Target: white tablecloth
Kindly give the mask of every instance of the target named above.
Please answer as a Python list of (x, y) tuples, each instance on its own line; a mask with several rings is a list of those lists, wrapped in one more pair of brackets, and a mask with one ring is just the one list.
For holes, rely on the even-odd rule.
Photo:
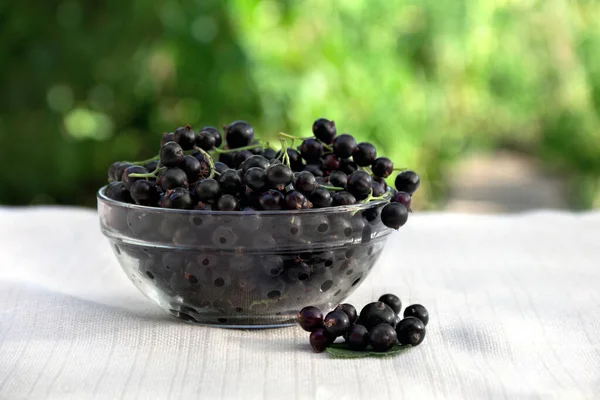
[(89, 210), (62, 208), (0, 209), (0, 399), (149, 399), (228, 398), (311, 399), (383, 399), (600, 398), (600, 213), (572, 214), (545, 212), (510, 216), (477, 216), (438, 214), (412, 215), (407, 225), (392, 237), (378, 267), (348, 301), (361, 306), (387, 292), (399, 294), (405, 304), (420, 302), (429, 309), (431, 318), (425, 343), (396, 357), (344, 360), (310, 352), (307, 334), (298, 327), (255, 331), (229, 330), (191, 326), (172, 319), (139, 294), (120, 269), (105, 238), (100, 234), (96, 214)]

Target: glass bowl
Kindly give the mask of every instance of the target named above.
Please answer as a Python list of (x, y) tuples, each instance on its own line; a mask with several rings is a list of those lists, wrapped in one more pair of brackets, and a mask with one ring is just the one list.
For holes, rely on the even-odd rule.
[(378, 259), (392, 230), (383, 225), (379, 216), (385, 201), (341, 207), (292, 211), (227, 212), (162, 209), (118, 202), (106, 197), (102, 187), (97, 196), (101, 230), (108, 238), (122, 269), (141, 292), (173, 316), (192, 323), (239, 328), (261, 328), (294, 325), (298, 310), (310, 304), (325, 310), (331, 309), (349, 295), (363, 282)]

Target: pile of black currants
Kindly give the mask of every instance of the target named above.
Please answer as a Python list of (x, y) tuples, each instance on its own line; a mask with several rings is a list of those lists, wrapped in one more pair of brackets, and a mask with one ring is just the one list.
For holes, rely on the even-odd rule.
[[(395, 169), (391, 159), (377, 156), (376, 148), (370, 143), (359, 143), (348, 133), (337, 135), (335, 122), (320, 117), (312, 125), (313, 137), (302, 138), (280, 133), (281, 149), (275, 150), (266, 142), (254, 138), (254, 129), (245, 121), (236, 121), (224, 127), (225, 145), (220, 131), (214, 127), (205, 127), (196, 132), (188, 125), (178, 128), (173, 132), (164, 134), (158, 156), (141, 162), (115, 162), (108, 169), (109, 184), (105, 192), (106, 196), (117, 201), (153, 207), (177, 209), (231, 211), (292, 210), (346, 206), (378, 200), (388, 201), (381, 213), (382, 222), (389, 228), (398, 229), (406, 223), (410, 209), (412, 194), (419, 188), (420, 178), (414, 171)], [(395, 180), (395, 190), (387, 186), (386, 179), (396, 170), (401, 170)]]
[(322, 311), (312, 305), (304, 308), (298, 313), (298, 323), (305, 330), (310, 332), (310, 344), (315, 352), (321, 353), (339, 337), (343, 337), (349, 350), (364, 351), (369, 347), (376, 352), (385, 352), (391, 349), (396, 344), (417, 346), (423, 342), (426, 332), (426, 326), (429, 320), (428, 310), (420, 304), (409, 305), (404, 311), (404, 318), (400, 318), (400, 312), (402, 307), (401, 300), (393, 294), (384, 294), (378, 301), (366, 305), (359, 314), (354, 306), (350, 304), (339, 304), (335, 310), (329, 312), (324, 318)]

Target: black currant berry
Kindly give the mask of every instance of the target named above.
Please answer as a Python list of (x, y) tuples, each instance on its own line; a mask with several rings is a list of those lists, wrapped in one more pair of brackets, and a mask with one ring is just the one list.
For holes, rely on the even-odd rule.
[(308, 196), (314, 208), (321, 208), (332, 207), (333, 202), (331, 194), (328, 189), (318, 187)]
[(315, 178), (313, 174), (307, 171), (303, 171), (298, 173), (295, 177), (294, 187), (298, 190), (305, 194), (309, 194), (313, 192), (317, 186)]
[(398, 191), (402, 191), (410, 194), (411, 195), (417, 190), (420, 184), (420, 178), (415, 172), (408, 170), (399, 173), (395, 180), (395, 186)]
[(228, 194), (235, 194), (241, 191), (242, 187), (243, 187), (241, 178), (237, 170), (231, 169), (226, 170), (220, 175), (219, 180), (221, 187), (222, 192)]
[(270, 187), (275, 189), (282, 190), (292, 181), (293, 177), (293, 173), (291, 169), (287, 166), (283, 164), (276, 164), (270, 166), (267, 170), (267, 182)]
[(372, 183), (372, 194), (374, 197), (378, 197), (383, 196), (386, 192), (386, 191), (383, 185), (373, 180)]
[(192, 198), (188, 190), (183, 188), (175, 188), (177, 189), (169, 190), (161, 196), (160, 207), (166, 208), (179, 209), (191, 209), (193, 206)]
[(408, 212), (407, 208), (403, 205), (399, 203), (388, 203), (383, 209), (381, 213), (381, 219), (384, 225), (389, 228), (396, 229), (396, 230), (403, 226), (407, 222), (408, 216)]
[(161, 139), (161, 146), (171, 141), (174, 141), (174, 132), (169, 132), (171, 133), (163, 133), (163, 135)]
[(117, 161), (110, 165), (108, 169), (108, 177), (109, 181), (120, 181), (123, 171), (121, 171), (121, 175), (116, 175), (116, 173), (119, 168), (123, 163), (119, 161)]
[(398, 340), (400, 344), (407, 345), (417, 346), (422, 343), (425, 337), (426, 333), (426, 328), (424, 323), (420, 319), (413, 317), (406, 317), (399, 322), (396, 327), (396, 331)]
[(215, 162), (214, 165), (214, 169), (218, 174), (222, 174), (225, 170), (229, 169), (228, 165), (225, 164), (221, 162)]
[(186, 155), (182, 164), (181, 167), (186, 174), (189, 183), (194, 183), (198, 181), (202, 177), (203, 173), (208, 171), (202, 171), (202, 165), (200, 161), (195, 157), (191, 155)]
[(419, 304), (414, 304), (407, 307), (404, 312), (404, 316), (405, 318), (409, 317), (413, 317), (417, 318), (422, 321), (425, 326), (428, 324), (429, 319), (429, 315), (427, 309), (423, 306)]
[(236, 169), (240, 167), (246, 160), (253, 156), (253, 154), (248, 150), (242, 150), (244, 151), (239, 151), (233, 154), (234, 161), (234, 165)]
[(130, 193), (122, 182), (115, 181), (108, 184), (107, 188), (105, 189), (105, 193), (108, 198), (118, 201), (128, 203), (133, 203)]
[(351, 325), (350, 320), (347, 314), (342, 311), (336, 310), (327, 314), (323, 322), (323, 326), (326, 332), (330, 335), (334, 337), (338, 337), (343, 335), (350, 329)]
[(183, 150), (181, 146), (175, 142), (168, 142), (162, 146), (159, 153), (160, 161), (161, 165), (167, 167), (175, 167), (181, 164), (184, 159), (184, 155)]
[(339, 169), (340, 167), (340, 161), (338, 157), (334, 154), (329, 154), (324, 158), (323, 163), (323, 168), (328, 171), (335, 171)]
[(183, 188), (188, 186), (188, 182), (186, 173), (182, 169), (178, 168), (170, 168), (160, 173), (157, 179), (157, 184), (161, 186), (163, 190), (168, 191), (166, 190), (178, 188)]
[(397, 334), (395, 329), (389, 324), (385, 323), (381, 323), (372, 328), (369, 333), (369, 341), (374, 351), (379, 352), (385, 352), (391, 349), (397, 341)]
[(313, 123), (312, 130), (315, 137), (321, 141), (327, 144), (331, 144), (336, 134), (336, 127), (334, 121), (330, 121), (324, 118), (319, 118)]
[(252, 167), (247, 169), (244, 175), (243, 182), (251, 189), (255, 191), (260, 191), (264, 189), (266, 185), (267, 181), (267, 175), (266, 170), (258, 167)]
[(271, 160), (276, 158), (278, 154), (276, 150), (269, 148), (267, 148), (262, 151), (261, 155), (268, 160)]
[(206, 151), (210, 151), (214, 149), (216, 146), (216, 139), (214, 135), (210, 132), (204, 131), (199, 131), (196, 137), (196, 146), (197, 146)]
[(393, 171), (394, 165), (391, 160), (385, 157), (379, 157), (373, 161), (371, 167), (373, 174), (377, 177), (386, 178), (391, 175)]
[(363, 198), (367, 196), (371, 191), (372, 187), (372, 178), (366, 171), (358, 170), (349, 175), (347, 179), (347, 183), (346, 187), (347, 191), (354, 195), (355, 197), (359, 198)]
[(339, 304), (336, 308), (336, 310), (339, 310), (345, 312), (348, 316), (350, 320), (350, 323), (353, 324), (355, 323), (358, 317), (356, 308), (353, 305), (346, 303), (342, 304)]
[(190, 125), (185, 125), (187, 126), (177, 128), (174, 132), (173, 141), (179, 144), (183, 150), (192, 150), (196, 142), (196, 136)]
[(352, 157), (356, 164), (363, 167), (371, 166), (375, 160), (377, 154), (375, 146), (367, 142), (363, 142), (358, 144), (356, 149), (352, 155)]
[(329, 177), (329, 181), (332, 186), (336, 187), (345, 188), (347, 184), (348, 180), (348, 176), (343, 172), (341, 171), (332, 171)]
[(348, 347), (352, 350), (358, 351), (362, 351), (366, 349), (369, 343), (369, 332), (365, 326), (359, 325), (353, 325), (347, 333), (346, 332), (345, 339)]
[(339, 158), (344, 159), (349, 158), (354, 152), (357, 148), (357, 143), (353, 136), (347, 134), (343, 134), (334, 138), (333, 143), (333, 151)]
[(298, 210), (308, 208), (308, 202), (305, 196), (300, 192), (295, 190), (287, 193), (284, 198), (285, 208), (292, 210)]
[(297, 315), (298, 323), (305, 331), (312, 332), (323, 326), (323, 313), (317, 308), (313, 306), (307, 306), (302, 309)]
[(221, 194), (221, 188), (219, 183), (214, 179), (202, 179), (195, 187), (195, 193), (198, 200), (202, 202), (207, 202), (212, 201), (218, 198)]
[(380, 297), (378, 301), (383, 303), (389, 306), (394, 312), (394, 313), (399, 314), (402, 307), (402, 304), (400, 298), (395, 295), (391, 294), (385, 294)]
[(221, 147), (222, 141), (222, 137), (220, 131), (216, 128), (211, 126), (207, 126), (200, 129), (199, 134), (202, 133), (208, 133), (212, 135), (214, 137), (215, 141), (214, 147), (217, 148)]
[(129, 175), (134, 174), (144, 174), (148, 173), (148, 170), (141, 166), (130, 166), (124, 171), (121, 177), (121, 181), (125, 184), (125, 187), (129, 190), (131, 189), (131, 185), (135, 182), (141, 179), (146, 179), (144, 178), (140, 178), (132, 177)]
[(221, 211), (234, 211), (238, 209), (238, 203), (235, 197), (231, 195), (227, 194), (223, 194), (218, 200), (216, 204), (218, 210)]
[(148, 206), (157, 206), (160, 196), (160, 194), (156, 184), (152, 182), (145, 180), (138, 180), (132, 184), (130, 192), (131, 193), (131, 197), (136, 203), (136, 204)]
[[(235, 168), (234, 153), (220, 153), (218, 159), (218, 161), (226, 165), (230, 168)], [(226, 145), (225, 150), (229, 149)]]
[(319, 160), (323, 152), (323, 146), (319, 141), (315, 139), (309, 138), (310, 139), (305, 139), (299, 147), (299, 150), (302, 157), (309, 162)]
[(240, 166), (241, 169), (245, 172), (249, 169), (254, 167), (259, 168), (265, 170), (270, 166), (270, 162), (264, 157), (260, 155), (252, 155), (252, 156), (245, 160)]
[(373, 302), (365, 306), (361, 311), (358, 321), (358, 323), (363, 325), (369, 330), (379, 324), (384, 323), (390, 324), (394, 323), (396, 315), (392, 309), (383, 302)]
[[(299, 171), (303, 169), (304, 168), (304, 164), (301, 156), (299, 152), (292, 148), (288, 148), (287, 150), (287, 154), (289, 158), (290, 163), (290, 167), (295, 171)], [(281, 150), (277, 152), (277, 158), (281, 158), (282, 151)], [(272, 159), (271, 164), (275, 164), (276, 162), (277, 161), (273, 160)]]
[(340, 162), (339, 170), (349, 175), (358, 170), (358, 167), (355, 162), (351, 159), (341, 159)]
[(410, 210), (411, 202), (411, 195), (405, 192), (399, 192), (395, 193), (391, 200), (391, 202), (395, 203), (399, 203), (403, 205), (409, 210)]
[(156, 170), (158, 166), (158, 160), (152, 160), (154, 161), (150, 161), (144, 164), (144, 168), (149, 171), (151, 172)]
[(323, 177), (324, 175), (324, 171), (322, 170), (322, 166), (318, 164), (308, 164), (304, 167), (304, 171), (308, 172), (312, 174), (316, 177)]
[(235, 121), (225, 128), (225, 138), (229, 148), (233, 149), (248, 146), (253, 141), (254, 137), (254, 133), (253, 129), (251, 125), (244, 121)]
[(320, 328), (310, 333), (309, 342), (312, 348), (315, 353), (320, 353), (324, 352), (327, 347), (332, 344), (335, 338), (330, 336), (325, 329)]
[(280, 210), (283, 208), (284, 198), (283, 194), (278, 191), (274, 190), (268, 190), (260, 195), (258, 199), (259, 204), (263, 210)]
[(351, 193), (345, 191), (341, 191), (335, 193), (332, 200), (333, 200), (333, 205), (336, 206), (343, 206), (356, 204), (357, 200), (356, 199)]

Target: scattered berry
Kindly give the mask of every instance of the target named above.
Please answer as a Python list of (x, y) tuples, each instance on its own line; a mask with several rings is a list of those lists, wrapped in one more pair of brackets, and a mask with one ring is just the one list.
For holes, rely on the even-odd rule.
[(358, 317), (356, 308), (353, 305), (346, 303), (342, 304), (339, 304), (336, 308), (336, 310), (339, 310), (345, 312), (348, 316), (350, 320), (350, 323), (353, 324), (355, 323)]
[(404, 312), (404, 316), (405, 318), (409, 317), (413, 317), (417, 318), (422, 321), (425, 326), (428, 324), (429, 318), (428, 312), (426, 308), (423, 306), (419, 304), (414, 304), (407, 307)]
[(396, 315), (392, 309), (389, 306), (382, 302), (373, 302), (365, 306), (361, 311), (358, 321), (358, 323), (363, 325), (369, 330), (381, 323), (385, 323), (390, 325), (394, 323)]
[(400, 344), (407, 345), (417, 346), (422, 343), (425, 337), (426, 332), (426, 328), (424, 323), (420, 319), (413, 317), (406, 317), (400, 321), (396, 327), (396, 331), (398, 340)]
[(372, 328), (369, 332), (369, 342), (373, 348), (374, 351), (380, 352), (384, 352), (390, 350), (394, 345), (397, 341), (397, 332), (390, 324), (386, 323), (381, 323)]
[(362, 351), (366, 349), (370, 341), (369, 332), (365, 326), (359, 325), (353, 325), (350, 329), (345, 336), (345, 339), (348, 347), (352, 350), (358, 351)]
[(323, 352), (329, 345), (333, 343), (334, 339), (329, 335), (325, 329), (321, 328), (311, 332), (309, 337), (309, 341), (311, 345), (314, 352), (319, 353)]
[(402, 306), (401, 300), (396, 295), (390, 294), (385, 294), (380, 297), (378, 301), (383, 303), (390, 307), (393, 311), (394, 313), (399, 314), (401, 310)]
[(323, 326), (326, 332), (333, 337), (338, 337), (343, 335), (350, 329), (351, 325), (350, 320), (347, 314), (343, 311), (335, 310), (326, 315), (324, 319)]
[(388, 227), (396, 230), (403, 226), (407, 222), (408, 216), (408, 212), (407, 208), (403, 205), (399, 203), (388, 203), (383, 209), (381, 213), (381, 219), (384, 225)]
[(312, 332), (319, 328), (323, 327), (323, 316), (322, 312), (318, 308), (311, 306), (307, 306), (302, 309), (297, 315), (298, 323), (305, 331)]

